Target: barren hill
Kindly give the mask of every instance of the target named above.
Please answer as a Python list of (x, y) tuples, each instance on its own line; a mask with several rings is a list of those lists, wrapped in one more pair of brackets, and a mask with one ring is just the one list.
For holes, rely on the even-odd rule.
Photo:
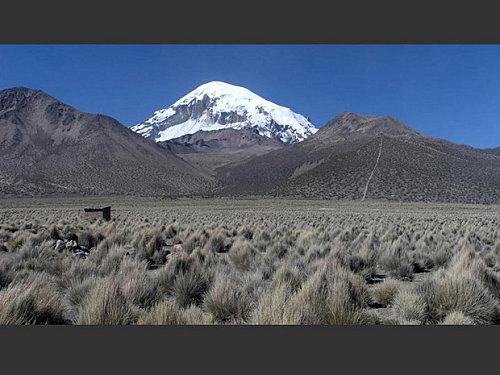
[(1, 196), (16, 195), (80, 194), (122, 194), (149, 195), (164, 194), (168, 195), (187, 194), (209, 189), (215, 183), (206, 173), (192, 166), (171, 152), (140, 136), (110, 117), (96, 114), (83, 113), (70, 106), (63, 103), (41, 91), (25, 88), (13, 88), (0, 91), (0, 192)]
[(482, 151), (488, 153), (493, 154), (499, 156), (500, 156), (500, 145), (499, 147), (493, 148), (482, 149)]
[(249, 159), (239, 165), (222, 167), (218, 171), (219, 178), (224, 182), (227, 194), (267, 194), (277, 196), (296, 196), (312, 198), (361, 199), (381, 199), (409, 201), (480, 203), (498, 203), (500, 194), (500, 157), (476, 149), (429, 137), (388, 116), (363, 116), (352, 113), (341, 113), (329, 122), (314, 135), (303, 142)]

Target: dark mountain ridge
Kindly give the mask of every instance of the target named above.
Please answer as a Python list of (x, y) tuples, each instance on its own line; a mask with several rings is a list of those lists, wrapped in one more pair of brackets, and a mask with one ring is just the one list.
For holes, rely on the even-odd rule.
[(240, 165), (223, 167), (217, 171), (228, 194), (261, 194), (277, 196), (292, 196), (312, 198), (361, 200), (366, 199), (380, 199), (410, 201), (478, 203), (498, 203), (500, 191), (500, 158), (476, 149), (427, 136), (388, 116), (364, 116), (351, 113), (340, 113), (315, 134), (303, 142), (250, 159)]
[(83, 113), (39, 90), (18, 87), (0, 91), (0, 194), (5, 195), (96, 194), (126, 194), (143, 195), (166, 194), (190, 194), (209, 187), (215, 183), (205, 172), (194, 167), (170, 151), (166, 150), (136, 134), (112, 118), (104, 115)]

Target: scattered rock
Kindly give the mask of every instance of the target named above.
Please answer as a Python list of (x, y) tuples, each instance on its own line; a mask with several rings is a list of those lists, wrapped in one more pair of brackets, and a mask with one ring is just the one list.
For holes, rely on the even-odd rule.
[(63, 239), (65, 242), (74, 241), (77, 243), (78, 243), (78, 236), (75, 234), (71, 232), (67, 232), (63, 235)]
[(177, 245), (173, 245), (172, 248), (172, 252), (177, 253), (182, 251), (182, 245), (180, 244), (175, 244)]
[(60, 252), (60, 251), (64, 250), (66, 246), (65, 245), (64, 241), (60, 240), (57, 240), (55, 244), (55, 250)]
[(86, 258), (88, 255), (89, 254), (85, 252), (80, 250), (78, 250), (73, 254), (76, 256), (82, 258)]
[(160, 250), (161, 253), (169, 255), (172, 251), (172, 246), (162, 246)]
[(78, 245), (76, 241), (72, 240), (67, 242), (66, 243), (65, 245), (67, 249), (74, 249), (78, 248)]

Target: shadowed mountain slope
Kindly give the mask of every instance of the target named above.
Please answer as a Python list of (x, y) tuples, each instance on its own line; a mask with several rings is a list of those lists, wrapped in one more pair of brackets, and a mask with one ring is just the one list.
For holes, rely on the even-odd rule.
[(194, 134), (190, 134), (170, 140), (157, 143), (170, 150), (192, 164), (213, 171), (217, 168), (232, 163), (238, 163), (251, 157), (264, 154), (273, 150), (279, 149), (285, 146), (282, 142), (260, 135), (256, 129), (250, 128), (238, 130), (234, 129), (224, 129), (213, 131), (200, 131)]

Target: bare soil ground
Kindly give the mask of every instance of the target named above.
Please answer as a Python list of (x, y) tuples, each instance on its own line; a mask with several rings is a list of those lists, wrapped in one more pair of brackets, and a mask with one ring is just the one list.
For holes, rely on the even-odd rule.
[[(0, 199), (0, 324), (363, 324), (498, 324), (500, 317), (500, 206), (428, 204), (269, 199), (168, 199), (91, 197), (87, 198)], [(95, 214), (85, 214), (82, 208), (112, 205), (112, 220), (106, 223)]]

